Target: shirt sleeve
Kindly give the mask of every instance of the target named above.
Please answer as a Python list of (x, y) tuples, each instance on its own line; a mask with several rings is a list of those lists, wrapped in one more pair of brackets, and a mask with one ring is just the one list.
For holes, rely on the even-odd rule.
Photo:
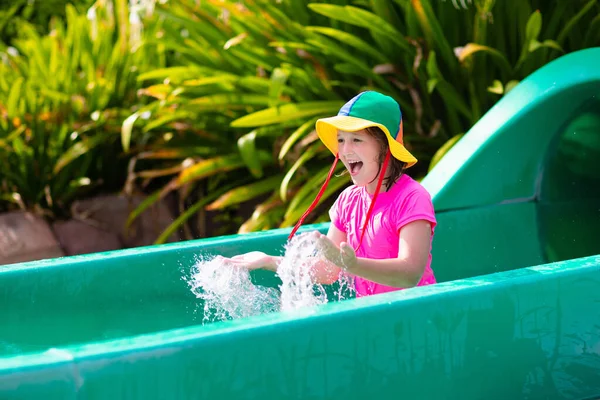
[(420, 190), (414, 190), (405, 198), (401, 205), (397, 208), (398, 212), (395, 219), (395, 228), (398, 233), (402, 227), (417, 220), (425, 220), (431, 223), (432, 234), (437, 223), (435, 213), (430, 194), (423, 188), (420, 188)]

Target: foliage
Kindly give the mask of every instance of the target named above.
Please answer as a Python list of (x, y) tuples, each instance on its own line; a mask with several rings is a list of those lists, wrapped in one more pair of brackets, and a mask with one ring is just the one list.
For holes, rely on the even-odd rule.
[(80, 11), (87, 9), (94, 2), (91, 0), (77, 0), (73, 1), (63, 0), (0, 0), (0, 40), (6, 44), (11, 44), (13, 40), (19, 36), (20, 26), (24, 23), (30, 23), (36, 30), (40, 34), (47, 34), (50, 20), (55, 17), (59, 18), (63, 20), (66, 16), (66, 5), (70, 4), (75, 7)]
[[(152, 198), (157, 199), (176, 189), (184, 197), (199, 187), (203, 193), (212, 193), (210, 202), (203, 196), (191, 209), (223, 210), (250, 200), (259, 203), (252, 217), (242, 225), (239, 232), (293, 225), (318, 192), (333, 158), (317, 139), (313, 129), (316, 118), (334, 114), (343, 103), (360, 91), (374, 88), (399, 100), (405, 120), (405, 143), (421, 162), (409, 172), (417, 177), (423, 176), (434, 162), (500, 98), (531, 72), (566, 52), (600, 44), (600, 17), (596, 0), (552, 2), (509, 0), (500, 4), (492, 0), (477, 0), (472, 2), (412, 0), (309, 3), (304, 0), (283, 0), (276, 5), (270, 0), (222, 1), (171, 0), (159, 13), (166, 19), (161, 44), (174, 53), (175, 63), (168, 68), (148, 72), (138, 78), (145, 83), (143, 94), (155, 100), (151, 118), (136, 122), (136, 129), (155, 137), (133, 162), (128, 183), (157, 178), (160, 186)], [(322, 198), (326, 201), (348, 183), (347, 178), (336, 178)], [(179, 218), (171, 229), (184, 223), (186, 218)]]
[(87, 191), (122, 187), (127, 160), (121, 154), (121, 127), (123, 120), (139, 106), (136, 92), (139, 87), (136, 79), (139, 73), (157, 65), (160, 59), (155, 48), (137, 47), (125, 32), (131, 30), (128, 19), (119, 18), (119, 5), (126, 7), (126, 3), (121, 0), (112, 11), (100, 5), (94, 6), (95, 18), (90, 22), (85, 15), (78, 13), (73, 6), (67, 5), (65, 24), (59, 19), (53, 20), (51, 34), (41, 37), (30, 23), (23, 23), (20, 27), (22, 37), (3, 53), (0, 65), (0, 183), (1, 190), (0, 208), (5, 209), (16, 206), (51, 216), (60, 216), (68, 211), (70, 202)]

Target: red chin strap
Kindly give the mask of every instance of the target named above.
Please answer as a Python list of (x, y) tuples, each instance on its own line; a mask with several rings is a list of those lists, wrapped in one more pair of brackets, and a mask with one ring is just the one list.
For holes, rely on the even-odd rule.
[[(375, 202), (378, 195), (386, 172), (390, 157), (390, 151), (388, 150), (382, 166), (375, 191), (363, 225), (358, 245), (355, 252), (359, 249), (362, 243), (363, 237), (368, 225)], [(292, 239), (292, 238), (307, 216), (311, 213), (318, 203), (324, 192), (332, 176), (339, 159), (339, 154), (337, 154), (331, 168), (325, 181), (316, 197), (297, 223), (288, 237), (288, 241)]]
[(390, 156), (390, 151), (388, 150), (381, 169), (378, 180), (376, 188), (365, 219), (361, 233), (358, 246), (355, 250), (356, 253), (360, 247), (362, 243), (363, 237), (367, 228), (369, 220), (370, 220), (373, 208), (380, 190), (384, 177), (387, 171), (387, 167), (389, 162)]
[(288, 241), (291, 240), (294, 235), (305, 219), (316, 206), (323, 194), (335, 170), (335, 168), (339, 159), (339, 154), (336, 154), (335, 159), (324, 183), (316, 197), (308, 208), (301, 217), (293, 229), (288, 237)]

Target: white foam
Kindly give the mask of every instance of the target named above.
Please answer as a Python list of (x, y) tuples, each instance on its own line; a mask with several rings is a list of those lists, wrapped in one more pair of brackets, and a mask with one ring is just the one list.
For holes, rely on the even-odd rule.
[[(325, 304), (329, 301), (323, 285), (316, 283), (314, 277), (310, 272), (320, 252), (315, 236), (309, 233), (304, 233), (295, 236), (284, 248), (285, 252), (277, 269), (277, 274), (283, 282), (278, 289), (259, 286), (252, 283), (249, 271), (235, 266), (220, 258), (212, 258), (200, 261), (194, 266), (189, 284), (193, 293), (204, 302), (204, 321), (235, 319), (277, 311), (288, 311)], [(350, 287), (351, 281), (343, 279), (337, 293), (337, 300), (344, 299), (343, 290)]]

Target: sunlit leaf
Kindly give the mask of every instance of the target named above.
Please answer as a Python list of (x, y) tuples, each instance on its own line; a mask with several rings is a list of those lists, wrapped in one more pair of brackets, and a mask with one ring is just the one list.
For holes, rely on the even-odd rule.
[(301, 155), (287, 172), (283, 178), (281, 182), (280, 189), (280, 197), (283, 201), (287, 201), (287, 196), (289, 188), (289, 185), (294, 175), (298, 169), (317, 154), (320, 149), (320, 146), (312, 146), (305, 152)]
[(137, 111), (131, 115), (124, 120), (122, 125), (121, 132), (121, 140), (124, 151), (129, 151), (131, 141), (131, 137), (133, 126), (140, 115)]
[(160, 235), (155, 241), (154, 244), (162, 244), (188, 220), (201, 209), (224, 193), (226, 192), (236, 185), (231, 184), (223, 187), (218, 190), (216, 190), (204, 197), (188, 208), (171, 223)]
[(280, 184), (282, 177), (281, 175), (276, 175), (266, 179), (243, 186), (237, 187), (220, 196), (217, 200), (206, 206), (206, 210), (214, 210), (221, 209), (247, 201), (268, 192), (273, 190)]
[(251, 131), (238, 139), (237, 143), (240, 154), (244, 162), (253, 176), (256, 178), (260, 178), (263, 176), (262, 165), (260, 161), (256, 156), (257, 155), (256, 140), (256, 131)]
[(458, 134), (453, 137), (447, 141), (438, 149), (434, 155), (431, 160), (430, 165), (428, 170), (431, 171), (435, 166), (447, 153), (465, 134)]
[(457, 55), (458, 59), (463, 62), (468, 58), (472, 57), (474, 53), (482, 52), (486, 53), (490, 55), (496, 60), (497, 60), (501, 68), (507, 75), (511, 73), (511, 68), (510, 64), (505, 56), (499, 51), (488, 46), (481, 45), (474, 43), (469, 43), (460, 50)]
[(380, 51), (379, 51), (371, 45), (354, 35), (337, 29), (325, 27), (307, 27), (306, 29), (313, 32), (317, 32), (323, 34), (338, 40), (343, 43), (353, 47), (361, 51), (373, 59), (381, 63), (387, 62), (387, 60)]
[(53, 171), (55, 174), (62, 170), (66, 166), (74, 160), (83, 155), (89, 152), (94, 148), (99, 145), (103, 143), (107, 140), (108, 135), (96, 135), (78, 142), (68, 149), (58, 160), (54, 167)]
[(316, 119), (313, 118), (308, 120), (295, 130), (286, 140), (282, 146), (278, 158), (279, 160), (283, 160), (293, 145), (311, 129), (315, 127)]
[(231, 124), (232, 127), (256, 127), (294, 120), (301, 118), (310, 117), (321, 114), (328, 115), (332, 113), (336, 113), (343, 104), (343, 101), (317, 101), (294, 104), (287, 104), (280, 106), (273, 107), (250, 114), (235, 120)]

